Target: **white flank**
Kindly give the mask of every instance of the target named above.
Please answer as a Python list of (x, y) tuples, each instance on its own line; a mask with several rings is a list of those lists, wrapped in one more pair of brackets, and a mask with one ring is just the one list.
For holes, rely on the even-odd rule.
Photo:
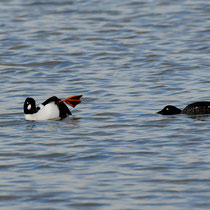
[(38, 112), (34, 114), (25, 114), (25, 119), (28, 120), (44, 120), (59, 119), (59, 110), (57, 105), (53, 102), (50, 103), (44, 106), (42, 105), (39, 106), (40, 108)]

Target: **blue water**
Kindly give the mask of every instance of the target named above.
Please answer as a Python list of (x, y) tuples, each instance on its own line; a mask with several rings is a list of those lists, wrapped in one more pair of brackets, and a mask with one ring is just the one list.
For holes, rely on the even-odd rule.
[[(210, 68), (209, 54), (210, 50), (210, 5), (208, 1), (197, 0), (172, 1), (158, 0), (126, 1), (120, 0), (112, 1), (108, 0), (100, 1), (95, 0), (83, 1), (12, 0), (0, 2), (0, 81), (1, 85), (0, 92), (0, 209), (7, 209), (154, 209), (210, 209), (210, 116), (191, 117), (183, 115), (169, 116), (161, 116), (154, 113), (169, 103), (182, 108), (194, 101), (209, 100)], [(62, 99), (75, 94), (83, 94), (82, 103), (72, 110), (73, 116), (61, 121), (31, 122), (24, 119), (22, 107), (26, 97), (33, 97), (39, 103), (54, 95)]]

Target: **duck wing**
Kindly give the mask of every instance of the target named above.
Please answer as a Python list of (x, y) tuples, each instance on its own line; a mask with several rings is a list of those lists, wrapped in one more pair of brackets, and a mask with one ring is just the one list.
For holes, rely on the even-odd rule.
[(182, 113), (184, 114), (193, 115), (197, 115), (210, 114), (210, 102), (208, 101), (199, 101), (201, 102), (197, 102), (190, 104), (183, 109)]

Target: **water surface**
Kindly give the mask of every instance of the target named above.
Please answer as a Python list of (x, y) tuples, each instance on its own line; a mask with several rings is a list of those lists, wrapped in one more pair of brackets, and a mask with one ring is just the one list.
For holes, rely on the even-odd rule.
[[(0, 2), (0, 70), (1, 74), (0, 123), (1, 150), (0, 155), (0, 208), (5, 209), (157, 209), (209, 209), (210, 205), (210, 166), (210, 126), (210, 116), (191, 117), (183, 115), (171, 116), (161, 116), (154, 113), (169, 103), (182, 108), (193, 101), (209, 100), (210, 67), (209, 56), (209, 40), (210, 6), (208, 2), (200, 0), (169, 1), (124, 1), (120, 0), (59, 1), (11, 0)], [(82, 103), (72, 110), (73, 116), (61, 121), (31, 122), (25, 121), (22, 108), (25, 98), (31, 96), (39, 103), (54, 95), (64, 98), (75, 94), (84, 94)]]

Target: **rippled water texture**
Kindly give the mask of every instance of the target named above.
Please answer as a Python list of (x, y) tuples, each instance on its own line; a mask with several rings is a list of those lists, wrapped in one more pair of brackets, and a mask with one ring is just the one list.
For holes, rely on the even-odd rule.
[[(94, 0), (83, 1), (51, 0), (9, 0), (0, 2), (0, 70), (1, 74), (0, 121), (0, 209), (7, 209), (158, 209), (210, 209), (210, 116), (191, 117), (183, 115), (171, 116), (161, 116), (154, 113), (169, 103), (182, 108), (194, 101), (209, 100), (210, 74), (210, 28), (210, 2), (205, 0), (184, 0), (180, 1), (150, 0), (139, 1), (109, 0), (100, 1)], [(31, 96), (41, 103), (49, 97), (54, 95), (64, 98), (76, 94), (84, 94), (82, 103), (72, 110), (73, 116), (61, 121), (31, 122), (25, 120), (22, 108), (25, 98)]]

